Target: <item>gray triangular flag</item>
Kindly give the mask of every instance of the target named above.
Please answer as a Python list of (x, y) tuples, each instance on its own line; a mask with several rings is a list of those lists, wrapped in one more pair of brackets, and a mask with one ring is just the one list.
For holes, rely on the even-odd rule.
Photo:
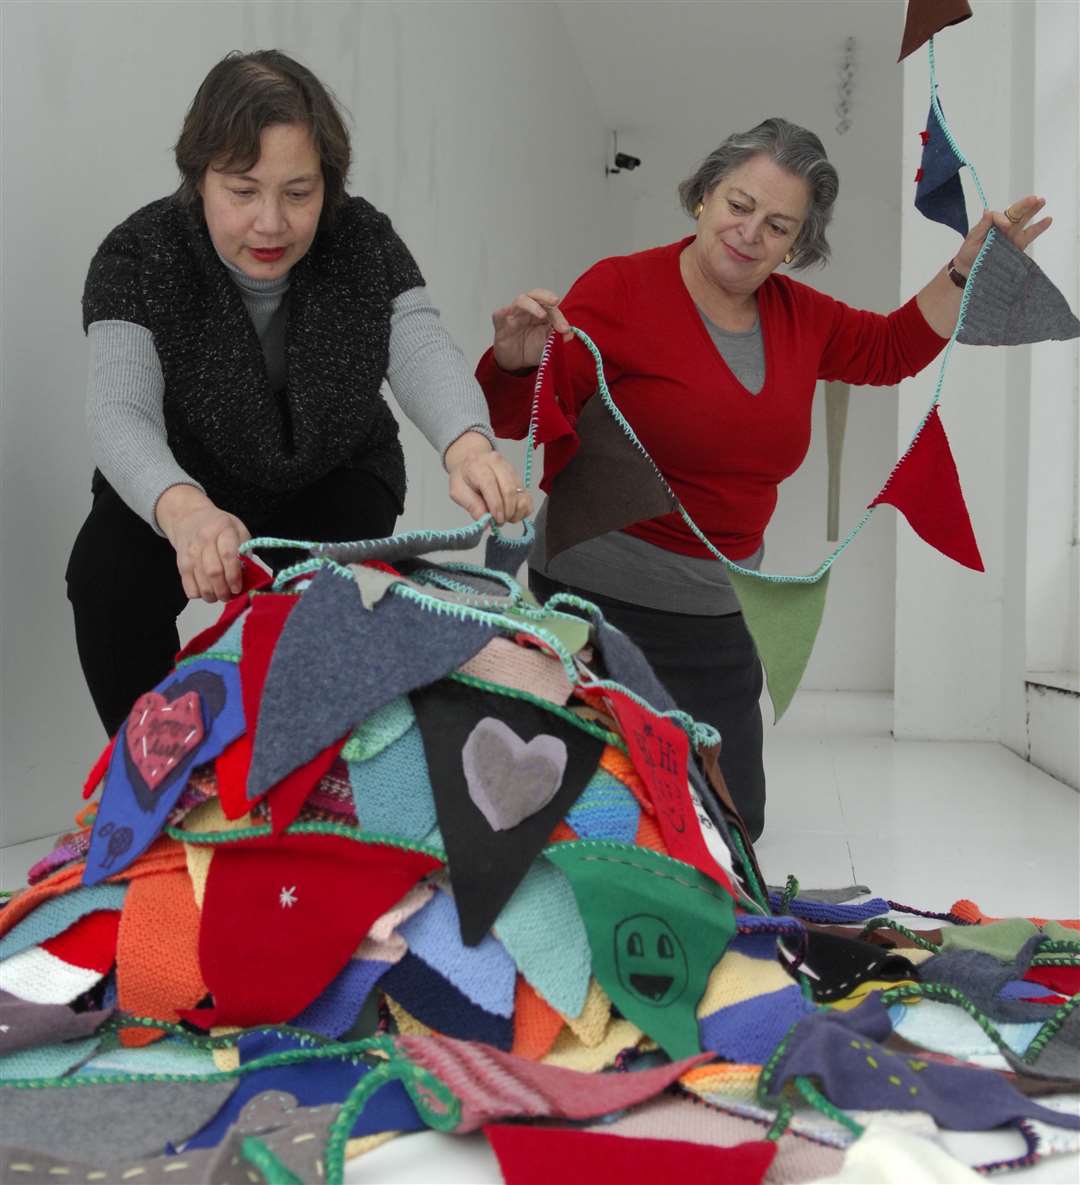
[(1070, 309), (1065, 297), (1032, 260), (998, 232), (984, 256), (972, 283), (965, 321), (956, 339), (962, 343), (976, 345), (1015, 345), (1054, 340), (1063, 341), (1080, 337), (1080, 322)]

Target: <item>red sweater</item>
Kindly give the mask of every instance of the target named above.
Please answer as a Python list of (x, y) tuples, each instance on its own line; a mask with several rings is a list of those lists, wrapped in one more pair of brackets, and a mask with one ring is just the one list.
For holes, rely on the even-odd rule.
[[(568, 321), (590, 335), (603, 355), (610, 394), (695, 522), (721, 552), (736, 561), (756, 552), (775, 508), (779, 483), (799, 467), (810, 445), (812, 400), (818, 379), (845, 381), (853, 385), (893, 385), (923, 369), (947, 343), (928, 324), (913, 299), (888, 316), (852, 308), (786, 276), (771, 275), (756, 292), (765, 354), (765, 382), (759, 393), (751, 396), (724, 363), (680, 275), (679, 255), (687, 240), (632, 255), (602, 260), (580, 277), (560, 305)], [(489, 348), (475, 372), (485, 394), (497, 436), (519, 439), (527, 435), (534, 377), (509, 374), (498, 367)], [(701, 557), (709, 554), (675, 513), (627, 527), (628, 533), (672, 551)], [(556, 392), (571, 423), (596, 390), (595, 362), (579, 340), (567, 348), (572, 390)]]

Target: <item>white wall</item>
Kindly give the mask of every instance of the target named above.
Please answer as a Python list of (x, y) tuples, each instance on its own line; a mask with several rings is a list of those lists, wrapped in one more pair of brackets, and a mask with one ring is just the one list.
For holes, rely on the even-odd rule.
[[(956, 347), (947, 373), (941, 408), (987, 572), (975, 574), (949, 561), (903, 530), (898, 534), (895, 727), (897, 737), (1000, 740), (1027, 756), (1029, 747), (1024, 677), (1034, 652), (1059, 669), (1069, 666), (1069, 628), (1075, 629), (1076, 344), (1047, 343), (1019, 348)], [(977, 168), (988, 198), (997, 209), (1032, 191), (1045, 196), (1057, 222), (1032, 254), (1076, 304), (1077, 36), (1075, 6), (1052, 3), (980, 4), (975, 19), (941, 33), (936, 45), (941, 101), (958, 143)], [(911, 288), (951, 256), (958, 242), (955, 232), (926, 220), (905, 202), (902, 229), (902, 281)], [(918, 132), (925, 124), (930, 92), (924, 51), (904, 63), (904, 175), (914, 174), (919, 158)], [(936, 370), (901, 386), (899, 444), (903, 448), (932, 396)], [(965, 172), (969, 217), (977, 218), (981, 207)]]
[[(901, 72), (895, 61), (904, 15), (903, 2), (856, 4), (829, 1), (605, 4), (568, 2), (561, 4), (575, 46), (590, 66), (589, 77), (609, 125), (620, 130), (620, 147), (644, 160), (640, 169), (612, 179), (632, 200), (633, 230), (628, 250), (641, 249), (691, 234), (691, 223), (678, 207), (676, 187), (729, 132), (746, 129), (772, 115), (782, 115), (818, 132), (839, 172), (842, 186), (830, 235), (834, 257), (826, 269), (797, 273), (795, 277), (859, 307), (889, 312), (914, 291), (899, 284), (900, 113)], [(808, 689), (885, 690), (893, 686), (895, 542), (896, 514), (886, 507), (833, 569), (823, 624), (802, 686)], [(766, 569), (791, 573), (811, 572), (835, 546), (826, 540), (827, 465), (823, 390), (819, 390), (814, 411), (812, 447), (803, 467), (782, 486), (777, 512), (766, 534)], [(879, 490), (896, 459), (896, 389), (853, 389), (842, 463), (840, 536), (844, 536)], [(838, 70), (847, 37), (856, 38), (856, 70), (849, 132), (837, 134)]]
[[(591, 94), (555, 7), (547, 4), (427, 3), (6, 3), (0, 10), (2, 49), (0, 353), (0, 845), (67, 827), (83, 777), (104, 740), (79, 671), (63, 576), (68, 551), (89, 504), (90, 463), (84, 431), (85, 350), (79, 304), (87, 263), (105, 233), (138, 206), (170, 191), (176, 184), (170, 149), (195, 88), (211, 65), (230, 48), (278, 47), (298, 55), (335, 89), (355, 118), (352, 187), (391, 214), (417, 258), (455, 336), (470, 357), (478, 356), (490, 336), (489, 312), (528, 283), (568, 283), (586, 258), (615, 251), (627, 236), (603, 176), (604, 132)], [(405, 525), (461, 525), (467, 518), (446, 499), (444, 476), (430, 449), (409, 425), (404, 432), (411, 475)]]

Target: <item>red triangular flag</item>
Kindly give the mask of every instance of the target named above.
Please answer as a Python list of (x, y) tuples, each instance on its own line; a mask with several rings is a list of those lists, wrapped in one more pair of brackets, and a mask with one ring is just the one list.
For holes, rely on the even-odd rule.
[(890, 504), (902, 512), (918, 535), (935, 548), (962, 565), (980, 572), (985, 570), (971, 524), (952, 453), (935, 405), (908, 451), (895, 466), (884, 487), (870, 505)]
[(560, 335), (553, 332), (548, 338), (540, 364), (534, 389), (534, 415), (536, 427), (535, 446), (545, 445), (545, 475), (540, 484), (544, 492), (549, 492), (552, 478), (567, 465), (578, 450), (578, 436), (575, 428), (576, 416), (565, 414), (557, 393), (570, 391), (569, 372), (566, 357), (566, 344)]
[(424, 853), (324, 834), (303, 834), (222, 844), (215, 852), (207, 879), (199, 933), (199, 962), (205, 983), (215, 999), (213, 1008), (181, 1011), (182, 1017), (200, 1026), (237, 1025), (245, 1027), (291, 1020), (320, 994), (345, 965), (375, 920), (404, 896), (418, 880), (440, 867), (442, 862)]
[(192, 638), (175, 656), (174, 662), (178, 664), (182, 659), (205, 652), (220, 638), (247, 607), (252, 594), (268, 586), (273, 580), (272, 574), (246, 556), (241, 558), (243, 583), (241, 593), (229, 600), (217, 621)]

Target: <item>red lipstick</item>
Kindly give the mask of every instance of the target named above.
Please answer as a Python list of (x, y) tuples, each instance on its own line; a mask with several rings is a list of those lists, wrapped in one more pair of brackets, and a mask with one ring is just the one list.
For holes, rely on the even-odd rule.
[(279, 247), (275, 248), (249, 248), (250, 253), (260, 262), (272, 263), (282, 258), (285, 252), (285, 247)]

